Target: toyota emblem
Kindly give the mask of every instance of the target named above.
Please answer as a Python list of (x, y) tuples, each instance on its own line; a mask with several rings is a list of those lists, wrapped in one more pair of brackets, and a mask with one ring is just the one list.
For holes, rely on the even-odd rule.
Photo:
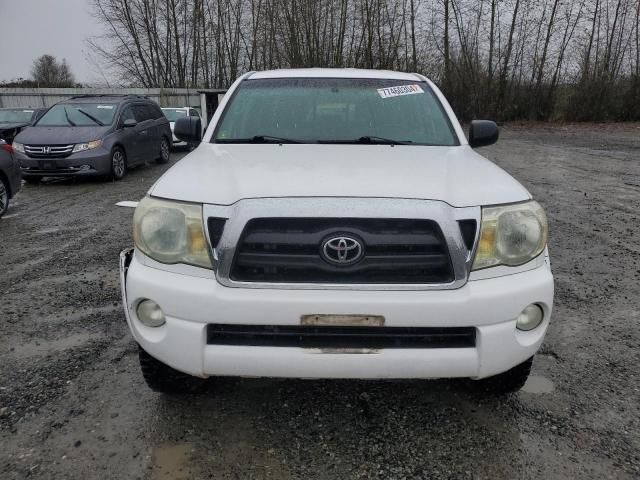
[(363, 247), (361, 242), (352, 237), (346, 236), (334, 236), (336, 237), (331, 237), (324, 241), (321, 252), (324, 259), (330, 263), (345, 266), (353, 264), (361, 259), (363, 255)]

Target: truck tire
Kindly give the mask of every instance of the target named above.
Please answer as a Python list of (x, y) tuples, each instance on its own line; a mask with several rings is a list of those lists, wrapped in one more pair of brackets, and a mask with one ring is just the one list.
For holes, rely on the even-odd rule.
[(151, 356), (138, 345), (139, 359), (141, 370), (146, 383), (154, 391), (162, 393), (200, 393), (206, 388), (206, 380), (191, 376), (178, 371), (170, 367)]
[(522, 363), (503, 373), (484, 379), (480, 380), (481, 390), (492, 395), (504, 395), (514, 393), (520, 390), (526, 382), (530, 373), (533, 361), (533, 356)]

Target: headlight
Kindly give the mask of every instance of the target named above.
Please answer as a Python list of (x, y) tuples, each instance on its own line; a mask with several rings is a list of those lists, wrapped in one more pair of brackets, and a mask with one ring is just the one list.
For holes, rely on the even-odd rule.
[(13, 142), (12, 145), (15, 151), (22, 153), (25, 153), (24, 146), (23, 144), (17, 142)]
[(539, 255), (544, 249), (547, 243), (548, 229), (546, 216), (542, 207), (535, 200), (523, 203), (510, 205), (483, 208), (479, 241), (472, 269), (475, 270), (498, 265), (516, 266), (524, 264)]
[(204, 232), (201, 205), (162, 200), (146, 196), (138, 205), (134, 214), (134, 240), (136, 247), (149, 257), (157, 261), (168, 264), (184, 263), (207, 268), (212, 268), (209, 251)]
[(102, 140), (95, 140), (90, 142), (77, 144), (74, 147), (72, 153), (80, 152), (92, 149), (98, 148), (102, 144)]

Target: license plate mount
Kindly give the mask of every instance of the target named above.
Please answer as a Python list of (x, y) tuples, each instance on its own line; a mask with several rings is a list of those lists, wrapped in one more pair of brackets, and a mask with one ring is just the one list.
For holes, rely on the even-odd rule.
[(381, 315), (363, 314), (365, 315), (355, 314), (307, 314), (300, 317), (300, 324), (310, 326), (337, 326), (382, 327), (385, 323), (385, 317)]

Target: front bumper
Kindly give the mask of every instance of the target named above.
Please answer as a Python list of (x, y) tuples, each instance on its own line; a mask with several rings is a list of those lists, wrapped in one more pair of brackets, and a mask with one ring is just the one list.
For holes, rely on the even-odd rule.
[(22, 153), (16, 153), (18, 159), (21, 167), (22, 175), (26, 177), (31, 176), (58, 176), (56, 177), (83, 175), (81, 176), (104, 175), (111, 173), (111, 151), (103, 147), (99, 147), (94, 150), (74, 153), (64, 158), (32, 158)]
[[(142, 254), (128, 250), (121, 254), (120, 264), (123, 299), (127, 321), (134, 337), (144, 350), (159, 360), (180, 371), (201, 377), (217, 375), (316, 378), (447, 378), (460, 377), (483, 378), (503, 372), (532, 356), (540, 347), (549, 323), (553, 298), (553, 278), (547, 261), (538, 268), (507, 276), (471, 281), (459, 289), (431, 291), (295, 290), (229, 288), (218, 283), (212, 272), (201, 272), (202, 277), (171, 272), (145, 265)], [(206, 325), (210, 323), (274, 325), (299, 325), (301, 316), (311, 314), (382, 315), (386, 318), (385, 326), (476, 327), (476, 344), (475, 348), (385, 349), (365, 354), (329, 352), (308, 348), (206, 345)], [(158, 328), (145, 327), (137, 318), (135, 308), (140, 301), (147, 298), (157, 301), (166, 315), (166, 324)], [(541, 305), (546, 315), (542, 325), (529, 332), (516, 331), (515, 319), (526, 306), (534, 302)]]

